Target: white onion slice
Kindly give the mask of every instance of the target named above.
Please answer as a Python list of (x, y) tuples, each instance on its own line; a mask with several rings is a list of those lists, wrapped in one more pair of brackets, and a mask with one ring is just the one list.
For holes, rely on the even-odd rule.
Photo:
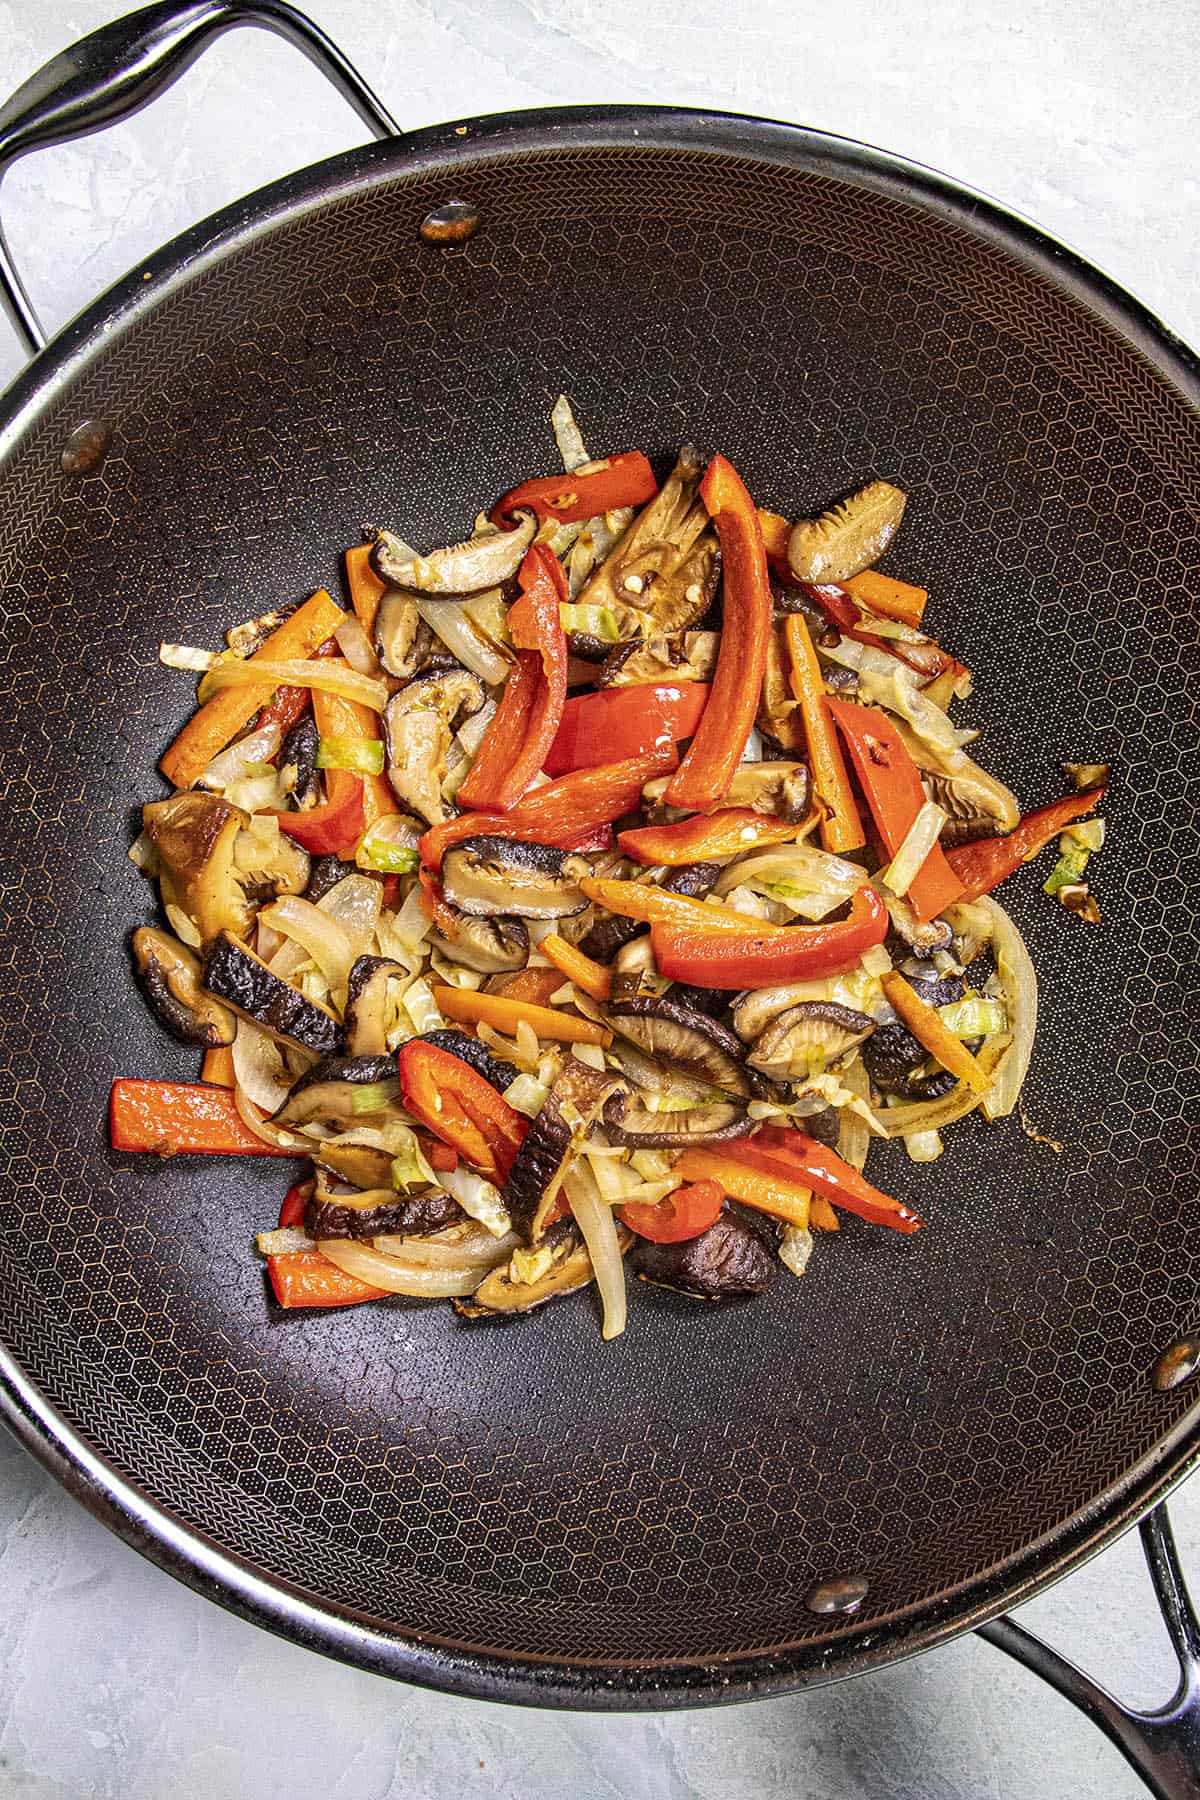
[(376, 713), (382, 713), (390, 695), (385, 681), (373, 679), (333, 659), (253, 660), (218, 663), (208, 670), (202, 684), (205, 698), (228, 687), (262, 687), (267, 694), (280, 685), (295, 685), (340, 696), (366, 706)]
[(239, 1017), (232, 1053), (236, 1085), (253, 1105), (268, 1114), (274, 1113), (284, 1102), (292, 1084), (279, 1047), (262, 1028), (243, 1017)]
[(511, 1230), (498, 1239), (482, 1229), (470, 1236), (453, 1243), (433, 1238), (422, 1239), (392, 1235), (381, 1235), (372, 1240), (373, 1245), (380, 1253), (397, 1259), (412, 1266), (461, 1270), (466, 1266), (475, 1265), (490, 1270), (506, 1260), (519, 1245), (520, 1240)]
[(933, 801), (926, 801), (921, 806), (890, 864), (882, 872), (882, 881), (897, 895), (905, 897), (938, 839), (949, 815)]
[(354, 670), (373, 678), (380, 678), (383, 672), (375, 652), (359, 619), (349, 614), (335, 632), (334, 636), (343, 654)]
[(296, 941), (320, 970), (334, 993), (345, 989), (354, 957), (354, 949), (350, 939), (340, 923), (313, 903), (295, 895), (284, 895), (264, 909), (260, 916), (267, 925)]
[(1036, 972), (1022, 937), (1008, 914), (991, 897), (984, 897), (977, 903), (986, 908), (992, 923), (992, 944), (998, 976), (1003, 988), (1012, 1041), (1000, 1064), (994, 1087), (983, 1097), (982, 1108), (989, 1121), (1006, 1116), (1015, 1108), (1028, 1070), (1037, 1025), (1038, 995)]
[(407, 1256), (384, 1254), (371, 1246), (346, 1240), (319, 1240), (317, 1247), (320, 1253), (345, 1272), (372, 1286), (391, 1293), (422, 1298), (441, 1298), (472, 1294), (488, 1272), (486, 1263), (465, 1258), (456, 1266), (436, 1268)]
[(200, 779), (200, 786), (222, 792), (233, 783), (246, 778), (248, 763), (268, 763), (279, 751), (282, 739), (281, 727), (275, 723), (268, 723), (222, 751), (210, 761)]
[(264, 1143), (274, 1148), (285, 1149), (301, 1157), (311, 1156), (312, 1140), (271, 1124), (260, 1117), (257, 1110), (242, 1092), (240, 1086), (235, 1086), (233, 1091), (236, 1108), (242, 1121), (250, 1131)]
[(579, 1159), (567, 1173), (564, 1180), (574, 1217), (587, 1246), (603, 1307), (602, 1335), (606, 1342), (620, 1335), (625, 1330), (627, 1311), (625, 1272), (615, 1220), (610, 1207), (601, 1197), (593, 1172), (585, 1159)]

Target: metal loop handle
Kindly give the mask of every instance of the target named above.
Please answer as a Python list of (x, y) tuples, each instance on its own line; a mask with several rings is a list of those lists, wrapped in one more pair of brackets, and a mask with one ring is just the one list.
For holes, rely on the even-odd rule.
[(1175, 1692), (1163, 1707), (1146, 1711), (1127, 1707), (1080, 1669), (1008, 1616), (981, 1627), (979, 1634), (1023, 1664), (1079, 1708), (1112, 1740), (1158, 1800), (1196, 1800), (1200, 1793), (1200, 1624), (1189, 1597), (1164, 1502), (1140, 1522), (1141, 1538), (1157, 1602), (1180, 1668)]
[[(0, 179), (15, 161), (32, 151), (94, 132), (140, 110), (174, 83), (213, 39), (235, 26), (256, 25), (281, 36), (301, 50), (340, 91), (378, 139), (399, 135), (401, 129), (364, 79), (318, 26), (284, 0), (196, 0), (188, 5), (162, 0), (98, 29), (49, 61), (20, 87), (0, 110)], [(31, 354), (45, 345), (46, 338), (0, 229), (0, 298)]]

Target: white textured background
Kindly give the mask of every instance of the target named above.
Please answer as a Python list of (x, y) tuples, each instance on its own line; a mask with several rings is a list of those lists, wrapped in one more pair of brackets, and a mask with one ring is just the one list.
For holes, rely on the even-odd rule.
[[(525, 1800), (658, 1800), (1131, 1800), (1142, 1791), (1119, 1757), (1079, 1716), (988, 1647), (970, 1639), (873, 1679), (761, 1706), (654, 1720), (522, 1713), (395, 1688), (261, 1635), (176, 1585), (107, 1535), (0, 1436), (0, 1795), (52, 1800), (235, 1800), (286, 1792), (291, 1800), (409, 1800), (476, 1794)], [(1199, 9), (1191, 0), (1014, 0), (991, 10), (943, 0), (695, 0), (669, 7), (619, 0), (316, 0), (311, 9), (406, 125), (544, 103), (617, 100), (709, 104), (792, 119), (868, 140), (947, 170), (1036, 218), (1130, 287), (1187, 340), (1200, 341), (1196, 278)], [(357, 141), (359, 126), (305, 62), (276, 40), (240, 31), (219, 42), (173, 92), (133, 122), (19, 165), (3, 186), (4, 225), (46, 323), (55, 328), (102, 287), (183, 226), (251, 188)], [(1027, 1618), (1140, 1703), (1164, 1698), (1171, 1668), (1133, 1539), (1027, 1610)], [(0, 96), (67, 42), (115, 16), (120, 0), (0, 0)], [(1200, 1487), (1175, 1502), (1176, 1531), (1200, 1581)], [(16, 341), (0, 322), (0, 384), (20, 367)]]

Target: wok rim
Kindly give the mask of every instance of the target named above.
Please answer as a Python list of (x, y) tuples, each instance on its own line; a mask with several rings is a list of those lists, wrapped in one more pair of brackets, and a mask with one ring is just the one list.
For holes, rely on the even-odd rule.
[[(166, 1572), (255, 1625), (351, 1665), (438, 1691), (499, 1702), (596, 1711), (666, 1710), (767, 1698), (869, 1672), (942, 1644), (1034, 1597), (1103, 1550), (1177, 1486), (1200, 1457), (1200, 1398), (1118, 1481), (1018, 1553), (895, 1619), (810, 1640), (781, 1654), (737, 1653), (719, 1660), (640, 1663), (561, 1661), (503, 1652), (483, 1654), (414, 1634), (387, 1631), (365, 1616), (262, 1574), (175, 1517), (88, 1445), (0, 1343), (0, 1416), (27, 1450), (102, 1523)], [(267, 185), (180, 234), (142, 261), (69, 321), (0, 396), (0, 464), (15, 454), (41, 411), (56, 402), (94, 348), (131, 329), (174, 291), (287, 222), (402, 174), (418, 174), (548, 149), (674, 149), (786, 164), (912, 203), (1015, 259), (1105, 321), (1200, 413), (1200, 357), (1143, 303), (1076, 251), (1001, 202), (926, 166), (847, 137), (747, 115), (701, 109), (624, 105), (550, 108), (446, 122), (382, 143), (355, 147)]]

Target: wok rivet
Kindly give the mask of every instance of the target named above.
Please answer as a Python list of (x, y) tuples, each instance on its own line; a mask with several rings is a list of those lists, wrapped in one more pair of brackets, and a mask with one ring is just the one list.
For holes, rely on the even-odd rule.
[(108, 425), (98, 420), (85, 420), (72, 431), (65, 441), (61, 454), (61, 466), (65, 475), (75, 476), (93, 473), (100, 466), (111, 444), (112, 433)]
[(441, 246), (465, 243), (474, 235), (481, 222), (480, 210), (473, 203), (457, 200), (452, 200), (430, 211), (421, 222), (419, 233), (425, 242)]
[(1167, 1392), (1189, 1380), (1200, 1370), (1200, 1339), (1183, 1338), (1173, 1344), (1159, 1356), (1152, 1370), (1152, 1385), (1156, 1391)]
[(842, 1577), (814, 1583), (804, 1595), (804, 1605), (809, 1611), (819, 1615), (827, 1615), (853, 1612), (859, 1607), (869, 1590), (869, 1583), (860, 1578)]

